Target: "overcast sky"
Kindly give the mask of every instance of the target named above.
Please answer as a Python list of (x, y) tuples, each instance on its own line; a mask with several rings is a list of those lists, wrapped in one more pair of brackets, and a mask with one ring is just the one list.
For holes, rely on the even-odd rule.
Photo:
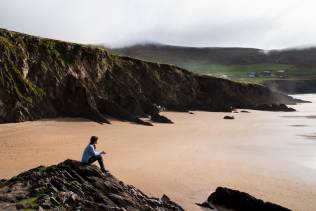
[(316, 45), (316, 1), (310, 0), (0, 0), (0, 27), (25, 33), (74, 42), (96, 44), (102, 43), (112, 47), (122, 46), (145, 42), (154, 42), (188, 46), (226, 46), (255, 47), (269, 49)]

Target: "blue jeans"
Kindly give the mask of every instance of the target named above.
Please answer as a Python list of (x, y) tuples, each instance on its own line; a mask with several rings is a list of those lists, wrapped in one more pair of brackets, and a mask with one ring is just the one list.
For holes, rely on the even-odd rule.
[(89, 164), (91, 164), (95, 162), (96, 161), (98, 161), (99, 165), (100, 165), (101, 171), (104, 171), (102, 172), (106, 171), (104, 166), (103, 157), (100, 155), (96, 155), (98, 156), (93, 156), (89, 158), (88, 163)]

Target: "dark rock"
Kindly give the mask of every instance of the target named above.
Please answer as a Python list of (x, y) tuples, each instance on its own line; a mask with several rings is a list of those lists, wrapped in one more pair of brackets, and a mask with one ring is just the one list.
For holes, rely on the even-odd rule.
[(252, 196), (247, 193), (241, 192), (237, 190), (233, 190), (228, 188), (222, 187), (218, 187), (215, 192), (214, 192), (210, 195), (205, 203), (209, 204), (210, 203), (214, 205), (214, 206), (218, 205), (226, 208), (238, 211), (255, 211), (253, 210), (260, 211), (290, 211), (290, 210), (279, 205), (268, 202), (265, 202)]
[(223, 120), (224, 119), (233, 120), (234, 118), (234, 116), (224, 116)]
[[(110, 174), (104, 175), (95, 165), (86, 165), (74, 160), (67, 160), (57, 165), (43, 168), (42, 166), (25, 172), (17, 176), (10, 179), (0, 187), (0, 208), (9, 207), (14, 207), (17, 209), (45, 209), (54, 210), (63, 207), (69, 210), (161, 210), (184, 210), (180, 206), (173, 202), (165, 195), (160, 199), (151, 198), (139, 190), (118, 180)], [(35, 189), (41, 191), (34, 191)]]
[(266, 111), (280, 111), (289, 112), (296, 111), (295, 109), (287, 107), (285, 104), (272, 104), (270, 105), (265, 104), (261, 105), (253, 107), (253, 109), (261, 110)]
[(176, 207), (178, 206), (175, 202), (171, 201), (171, 200), (168, 196), (164, 194), (161, 198), (160, 200), (162, 203), (163, 204), (171, 210), (174, 208), (172, 207)]
[(157, 113), (158, 114), (155, 114), (151, 115), (151, 120), (155, 122), (162, 123), (173, 123), (171, 120), (166, 117), (163, 116)]
[(37, 200), (38, 204), (43, 208), (45, 209), (49, 209), (53, 207), (52, 203), (51, 202), (50, 196), (45, 194), (44, 194), (40, 196), (39, 196)]
[(136, 118), (135, 117), (134, 122), (145, 126), (152, 126), (154, 125), (149, 122), (144, 121), (138, 118)]
[(205, 202), (201, 203), (197, 203), (195, 204), (204, 208), (214, 209), (214, 207), (212, 207), (208, 202)]
[(161, 197), (161, 201), (165, 203), (169, 203), (170, 202), (170, 198), (168, 196), (164, 195)]
[(27, 207), (23, 204), (16, 204), (16, 209), (18, 210), (23, 209), (27, 209)]
[(168, 119), (159, 115), (159, 111), (164, 109), (187, 112), (191, 110), (220, 111), (230, 111), (234, 108), (245, 108), (269, 110), (290, 110), (286, 107), (271, 105), (290, 104), (298, 102), (294, 99), (281, 93), (274, 92), (262, 85), (240, 83), (214, 77), (197, 75), (176, 66), (142, 61), (127, 57), (112, 55), (104, 49), (31, 36), (6, 30), (0, 29), (0, 58), (1, 62), (0, 69), (0, 123), (7, 122), (19, 122), (44, 118), (67, 117), (83, 117), (101, 123), (109, 123), (106, 116), (110, 116), (135, 123), (151, 126), (151, 123), (143, 121), (139, 118), (153, 116), (153, 121), (171, 123)]
[(241, 110), (242, 113), (251, 113), (249, 111), (245, 110)]

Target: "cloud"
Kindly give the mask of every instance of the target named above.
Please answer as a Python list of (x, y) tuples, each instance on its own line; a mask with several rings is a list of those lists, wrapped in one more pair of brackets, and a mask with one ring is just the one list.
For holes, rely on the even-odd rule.
[(264, 1), (258, 0), (148, 0), (65, 0), (2, 0), (0, 10), (0, 27), (40, 36), (82, 43), (104, 43), (110, 46), (123, 46), (146, 41), (189, 46), (231, 46), (256, 47), (268, 49), (275, 48), (282, 48), (312, 44), (316, 44), (316, 28), (312, 26), (316, 16), (312, 9), (316, 6), (313, 0), (268, 0)]

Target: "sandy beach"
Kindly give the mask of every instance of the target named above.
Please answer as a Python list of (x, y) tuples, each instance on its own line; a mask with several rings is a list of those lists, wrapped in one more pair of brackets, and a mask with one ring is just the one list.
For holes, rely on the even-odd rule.
[[(204, 201), (217, 186), (225, 186), (250, 193), (255, 196), (287, 207), (296, 210), (315, 211), (316, 201), (316, 116), (315, 103), (294, 106), (299, 111), (290, 113), (253, 111), (249, 113), (240, 113), (228, 114), (235, 116), (235, 120), (224, 120), (223, 117), (228, 113), (218, 113), (197, 111), (193, 114), (172, 112), (166, 112), (162, 114), (173, 120), (176, 124), (154, 124), (153, 128), (116, 120), (112, 120), (112, 124), (100, 124), (83, 119), (58, 119), (19, 123), (5, 124), (0, 124), (0, 178), (9, 178), (21, 172), (38, 166), (55, 164), (68, 158), (80, 160), (82, 151), (88, 142), (91, 135), (99, 135), (98, 149), (106, 151), (105, 161), (107, 167), (113, 175), (127, 183), (135, 186), (151, 196), (160, 196), (164, 193), (183, 206), (186, 210), (202, 210), (194, 204)], [(303, 98), (314, 99), (315, 95), (304, 95)]]

